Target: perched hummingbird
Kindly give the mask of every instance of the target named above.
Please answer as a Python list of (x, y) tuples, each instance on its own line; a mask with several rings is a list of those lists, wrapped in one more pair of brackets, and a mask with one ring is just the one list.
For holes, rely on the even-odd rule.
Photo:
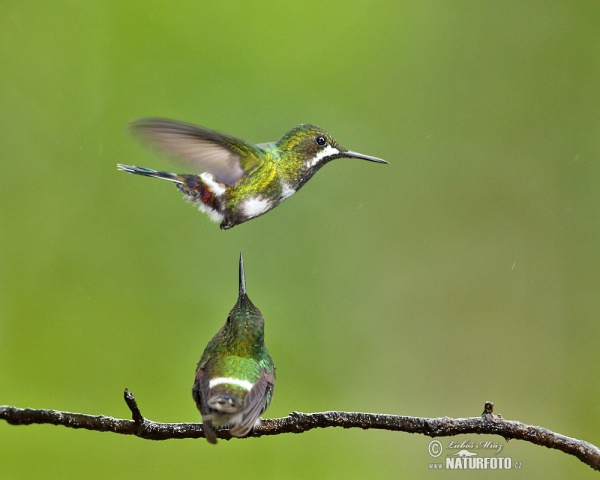
[(275, 367), (264, 342), (264, 319), (259, 309), (254, 306), (246, 293), (245, 276), (242, 256), (240, 253), (239, 268), (239, 292), (237, 302), (229, 314), (225, 324), (207, 345), (198, 364), (192, 394), (201, 415), (206, 439), (213, 444), (217, 443), (214, 427), (231, 425), (230, 434), (236, 437), (245, 437), (259, 420), (259, 415), (267, 409), (272, 399), (275, 379)]
[(187, 167), (202, 174), (178, 174), (119, 164), (118, 169), (131, 173), (173, 181), (188, 201), (195, 204), (223, 229), (227, 229), (268, 212), (297, 191), (325, 164), (337, 158), (355, 158), (387, 164), (385, 160), (347, 150), (339, 145), (327, 132), (313, 125), (299, 125), (288, 132), (276, 142), (253, 145), (237, 138), (202, 127), (163, 119), (138, 119), (129, 126), (133, 133)]

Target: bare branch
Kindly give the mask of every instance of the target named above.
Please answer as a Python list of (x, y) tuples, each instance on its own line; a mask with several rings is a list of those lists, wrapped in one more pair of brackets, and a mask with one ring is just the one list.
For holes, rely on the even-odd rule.
[[(443, 437), (464, 434), (482, 434), (499, 435), (507, 440), (516, 439), (555, 449), (574, 456), (596, 470), (600, 470), (600, 449), (592, 444), (556, 433), (544, 428), (506, 420), (499, 415), (493, 414), (493, 402), (486, 402), (484, 411), (480, 417), (458, 418), (427, 418), (352, 412), (332, 411), (308, 414), (296, 412), (282, 418), (262, 420), (262, 424), (256, 427), (247, 437), (257, 437), (287, 433), (301, 433), (317, 428), (337, 427), (348, 428), (377, 429), (421, 434), (431, 437)], [(0, 406), (0, 417), (12, 425), (51, 424), (74, 428), (131, 435), (150, 440), (159, 440), (193, 438), (204, 438), (203, 424), (195, 423), (159, 423), (145, 419), (140, 412), (134, 395), (126, 389), (124, 393), (124, 398), (132, 414), (133, 420), (119, 419), (100, 415), (96, 416), (52, 410), (38, 409), (22, 409), (10, 406)], [(225, 440), (231, 439), (228, 429), (221, 429), (216, 431), (218, 437)]]

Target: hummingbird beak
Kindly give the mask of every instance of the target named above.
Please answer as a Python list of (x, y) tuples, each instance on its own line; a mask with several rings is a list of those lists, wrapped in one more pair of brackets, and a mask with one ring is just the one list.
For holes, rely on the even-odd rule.
[(382, 159), (375, 157), (351, 151), (346, 151), (342, 153), (344, 157), (361, 159), (377, 163), (386, 164), (388, 164), (388, 162)]
[(239, 295), (247, 294), (246, 293), (245, 275), (244, 268), (242, 253), (240, 251), (239, 268)]

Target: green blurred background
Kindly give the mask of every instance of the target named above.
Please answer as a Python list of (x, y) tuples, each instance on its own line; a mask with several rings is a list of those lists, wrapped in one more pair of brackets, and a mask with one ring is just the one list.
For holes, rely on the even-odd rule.
[[(249, 293), (266, 317), (266, 341), (279, 370), (274, 399), (267, 418), (295, 411), (347, 410), (433, 417), (479, 416), (487, 399), (495, 402), (497, 414), (600, 444), (599, 384), (600, 178), (600, 7), (597, 2), (485, 1), (260, 2), (2, 1), (0, 18), (0, 404), (130, 417), (121, 393), (126, 386), (135, 393), (143, 414), (152, 420), (170, 422), (200, 421), (190, 393), (196, 362), (209, 339), (221, 327), (237, 296), (237, 253), (244, 252)], [(12, 427), (0, 421), (0, 478), (307, 478), (461, 478), (464, 474), (429, 472), (428, 437), (381, 431), (329, 429), (208, 445), (204, 440), (153, 442), (130, 437), (47, 426)], [(328, 165), (296, 195), (267, 215), (225, 232), (185, 202), (171, 184), (117, 172), (116, 162), (162, 169), (171, 167), (127, 137), (123, 126), (139, 116), (163, 116), (219, 129), (256, 143), (275, 140), (298, 123), (314, 123), (326, 129), (345, 147), (389, 160), (389, 167), (343, 159)], [(473, 435), (439, 440), (501, 441), (504, 455), (523, 463), (523, 472), (479, 472), (487, 478), (592, 478), (593, 471), (572, 456), (523, 442)]]

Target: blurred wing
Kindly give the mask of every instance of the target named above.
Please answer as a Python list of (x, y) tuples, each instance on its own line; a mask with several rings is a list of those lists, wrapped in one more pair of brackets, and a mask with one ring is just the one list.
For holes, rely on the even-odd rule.
[(203, 428), (205, 437), (209, 443), (216, 444), (217, 442), (216, 432), (212, 426), (212, 422), (205, 416), (209, 415), (209, 408), (207, 402), (210, 392), (209, 381), (205, 374), (203, 369), (199, 368), (196, 373), (195, 382), (192, 391), (194, 399), (196, 402), (197, 407), (203, 417)]
[(190, 124), (161, 119), (144, 118), (136, 120), (130, 124), (130, 129), (135, 136), (148, 143), (183, 166), (199, 173), (208, 172), (221, 182), (230, 185), (235, 184), (240, 178), (260, 164), (260, 149), (232, 136)]
[(230, 433), (234, 436), (239, 437), (243, 437), (247, 435), (253, 427), (264, 409), (266, 408), (266, 402), (274, 387), (274, 376), (263, 371), (259, 379), (245, 397), (243, 407), (242, 417), (241, 421), (232, 428)]
[(203, 369), (199, 368), (196, 373), (195, 382), (192, 390), (195, 401), (198, 409), (202, 415), (208, 415), (209, 413), (208, 400), (210, 392), (209, 384), (209, 380), (205, 374)]

